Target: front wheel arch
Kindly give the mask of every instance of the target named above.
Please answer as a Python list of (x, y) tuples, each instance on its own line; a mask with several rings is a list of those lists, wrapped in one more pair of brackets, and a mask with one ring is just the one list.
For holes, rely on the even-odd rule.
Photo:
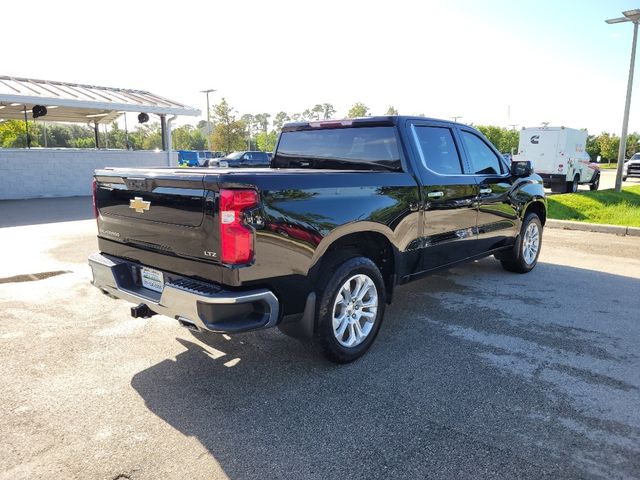
[(540, 200), (534, 200), (527, 205), (523, 211), (522, 217), (521, 217), (523, 221), (529, 213), (536, 213), (543, 227), (545, 225), (547, 217), (547, 210), (546, 206), (544, 202)]

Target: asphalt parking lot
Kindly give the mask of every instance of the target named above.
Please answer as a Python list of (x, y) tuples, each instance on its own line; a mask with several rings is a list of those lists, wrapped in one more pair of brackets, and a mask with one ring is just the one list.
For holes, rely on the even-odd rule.
[[(601, 178), (599, 188), (601, 190), (614, 188), (615, 186), (616, 170), (607, 169), (603, 169), (601, 172)], [(626, 181), (623, 182), (623, 186), (629, 186), (636, 185), (640, 184), (640, 178), (633, 177), (629, 177)], [(589, 190), (589, 185), (583, 185), (578, 187), (580, 191)]]
[[(0, 202), (0, 246), (0, 376), (3, 382), (0, 397), (0, 479), (56, 479), (439, 478), (639, 478), (640, 472), (640, 238), (546, 229), (540, 265), (528, 275), (508, 274), (491, 258), (433, 276), (399, 289), (372, 350), (358, 362), (340, 367), (327, 363), (276, 330), (231, 336), (194, 335), (169, 318), (131, 319), (128, 304), (105, 297), (91, 286), (86, 256), (97, 249), (89, 199), (68, 200), (63, 210), (72, 214), (59, 220), (49, 200), (29, 204), (31, 223), (11, 210), (15, 205)], [(28, 275), (56, 271), (49, 279)]]

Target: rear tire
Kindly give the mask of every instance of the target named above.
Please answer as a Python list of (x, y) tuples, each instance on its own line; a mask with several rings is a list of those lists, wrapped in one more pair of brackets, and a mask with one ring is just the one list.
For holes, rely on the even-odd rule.
[(576, 193), (578, 189), (579, 180), (579, 176), (575, 175), (572, 182), (567, 182), (566, 189), (566, 193)]
[(533, 213), (528, 213), (523, 222), (520, 233), (516, 242), (512, 249), (502, 254), (501, 263), (505, 270), (517, 273), (528, 273), (536, 266), (541, 249), (543, 228), (540, 220), (537, 214)]
[(351, 362), (362, 356), (370, 347), (376, 338), (382, 322), (386, 301), (386, 296), (384, 280), (377, 266), (368, 258), (360, 256), (349, 259), (337, 265), (332, 261), (333, 268), (326, 268), (320, 279), (321, 287), (316, 315), (316, 327), (312, 343), (325, 358), (336, 363), (343, 364)]

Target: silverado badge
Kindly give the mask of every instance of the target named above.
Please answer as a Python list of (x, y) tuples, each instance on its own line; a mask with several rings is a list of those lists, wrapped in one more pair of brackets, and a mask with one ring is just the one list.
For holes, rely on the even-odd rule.
[(150, 209), (150, 203), (152, 203), (148, 201), (144, 201), (142, 197), (134, 197), (134, 199), (130, 200), (130, 203), (129, 208), (133, 209), (138, 213), (144, 213), (144, 211), (146, 211)]

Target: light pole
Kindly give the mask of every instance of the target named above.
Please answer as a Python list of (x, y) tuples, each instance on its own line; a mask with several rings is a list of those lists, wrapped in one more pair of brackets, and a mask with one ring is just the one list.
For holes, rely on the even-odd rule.
[(638, 29), (638, 23), (640, 20), (640, 8), (622, 12), (624, 16), (619, 18), (609, 19), (605, 23), (612, 24), (630, 22), (634, 23), (634, 29), (627, 89), (622, 129), (620, 140), (616, 173), (615, 191), (620, 193), (622, 185), (622, 180), (623, 166), (626, 155), (626, 146), (631, 97), (635, 64), (636, 48)]
[(213, 89), (207, 89), (200, 92), (206, 94), (207, 112), (207, 140), (208, 150), (211, 151), (211, 131), (210, 112), (209, 93), (215, 92), (217, 90)]
[(457, 120), (464, 117), (461, 116), (454, 116), (450, 117), (453, 121), (457, 123), (459, 121)]

